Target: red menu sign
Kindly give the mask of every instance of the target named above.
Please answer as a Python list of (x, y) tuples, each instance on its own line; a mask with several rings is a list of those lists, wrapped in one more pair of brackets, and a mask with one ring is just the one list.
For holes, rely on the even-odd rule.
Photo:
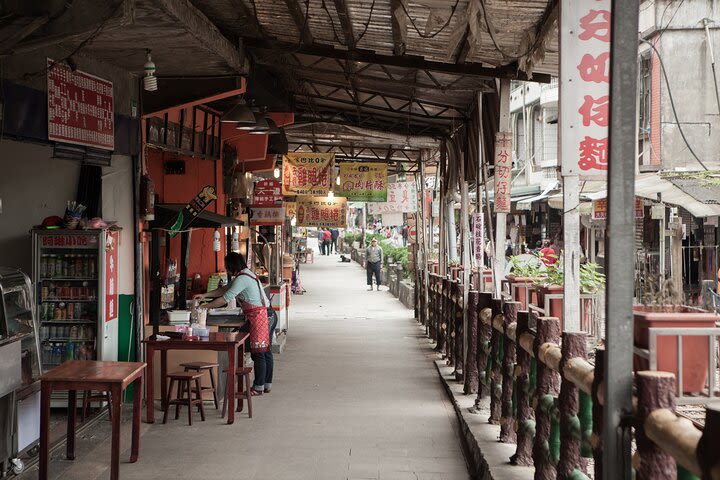
[(108, 322), (118, 318), (118, 294), (117, 290), (118, 278), (118, 261), (119, 231), (107, 231), (105, 258), (105, 321)]
[(111, 82), (78, 70), (73, 71), (66, 65), (47, 59), (48, 70), (47, 74), (48, 102), (48, 140), (76, 144), (114, 151), (114, 119), (113, 86)]
[(511, 209), (511, 183), (512, 161), (512, 132), (497, 132), (495, 141), (494, 176), (494, 182), (495, 186), (494, 195), (494, 211), (497, 213), (509, 213)]
[(563, 0), (561, 9), (560, 30), (561, 59), (560, 68), (560, 114), (562, 175), (579, 174), (583, 177), (605, 175), (608, 167), (608, 130), (610, 99), (609, 88), (611, 25), (610, 0)]
[(53, 235), (49, 234), (47, 235), (41, 235), (40, 238), (41, 246), (45, 248), (90, 248), (88, 249), (97, 248), (97, 237), (93, 235), (61, 235), (63, 234)]
[(256, 182), (254, 189), (254, 205), (261, 206), (282, 206), (283, 198), (281, 190), (282, 188), (280, 181), (272, 179), (267, 179)]

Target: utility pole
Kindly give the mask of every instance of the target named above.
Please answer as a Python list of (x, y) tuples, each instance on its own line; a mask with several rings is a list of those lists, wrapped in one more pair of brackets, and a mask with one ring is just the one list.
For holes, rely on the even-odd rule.
[(569, 175), (563, 175), (563, 198), (564, 202), (563, 221), (563, 240), (564, 245), (563, 256), (564, 280), (563, 315), (564, 331), (581, 332), (580, 317), (580, 298), (578, 294), (580, 290), (579, 268), (580, 256), (580, 224), (579, 201), (579, 177), (576, 173)]

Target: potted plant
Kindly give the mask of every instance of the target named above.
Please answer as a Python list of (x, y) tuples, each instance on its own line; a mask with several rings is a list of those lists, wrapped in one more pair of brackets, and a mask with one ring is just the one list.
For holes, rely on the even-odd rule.
[[(519, 255), (510, 257), (511, 271), (506, 275), (506, 279), (512, 284), (522, 284), (526, 286), (534, 284), (541, 279), (545, 267), (535, 254), (535, 261), (526, 254), (521, 256)], [(514, 300), (521, 303), (523, 309), (527, 308), (527, 288), (516, 288)], [(536, 300), (534, 297), (532, 300)]]
[[(673, 328), (714, 328), (717, 320), (717, 314), (695, 307), (685, 305), (681, 294), (677, 292), (671, 279), (663, 281), (658, 277), (646, 278), (646, 292), (642, 300), (642, 305), (633, 306), (634, 328), (634, 343), (636, 347), (647, 349), (649, 345), (649, 328), (660, 327)], [(709, 362), (709, 347), (707, 337), (697, 336), (687, 336), (682, 339), (682, 385), (684, 393), (699, 392), (704, 389), (707, 378)], [(658, 336), (656, 345), (657, 355), (657, 370), (671, 372), (678, 376), (678, 359), (677, 336)], [(647, 370), (650, 366), (648, 360), (638, 356), (634, 356), (634, 371)]]

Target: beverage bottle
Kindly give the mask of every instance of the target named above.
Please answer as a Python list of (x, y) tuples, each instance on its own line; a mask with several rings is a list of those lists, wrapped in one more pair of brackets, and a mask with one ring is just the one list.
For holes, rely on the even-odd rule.
[(89, 269), (88, 276), (91, 278), (95, 278), (96, 272), (96, 258), (93, 256), (89, 256)]
[(74, 312), (75, 304), (73, 303), (68, 303), (67, 308), (67, 315), (68, 319), (75, 319), (75, 310)]
[(83, 277), (84, 275), (82, 263), (82, 256), (80, 255), (75, 255), (75, 262), (74, 260), (75, 266), (75, 271), (76, 277)]
[(51, 255), (46, 255), (46, 277), (49, 278), (53, 278), (55, 275), (55, 260), (54, 255), (50, 254)]
[(47, 274), (47, 256), (46, 254), (42, 254), (40, 258), (39, 273), (40, 278), (46, 278)]
[(76, 276), (75, 263), (75, 256), (71, 254), (67, 256), (68, 272), (68, 277), (74, 278)]
[(62, 277), (62, 256), (60, 255), (55, 255), (55, 277)]

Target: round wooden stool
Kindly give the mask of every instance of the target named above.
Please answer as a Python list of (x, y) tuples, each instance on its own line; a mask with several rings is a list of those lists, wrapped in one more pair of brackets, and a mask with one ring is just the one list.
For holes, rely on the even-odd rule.
[[(238, 401), (237, 411), (240, 412), (243, 410), (243, 400), (247, 400), (248, 406), (248, 412), (249, 418), (252, 418), (252, 397), (251, 392), (252, 384), (250, 378), (252, 371), (251, 367), (236, 368), (237, 384), (237, 390), (235, 393), (235, 397)], [(226, 415), (228, 392), (227, 391), (223, 401), (222, 418)], [(227, 378), (229, 371), (228, 369), (222, 370), (226, 377), (226, 385), (228, 385)]]
[(201, 386), (202, 391), (212, 391), (214, 405), (217, 410), (219, 406), (216, 388), (214, 369), (219, 367), (219, 363), (197, 361), (199, 362), (189, 362), (180, 364), (180, 367), (184, 368), (185, 372), (193, 371), (202, 373), (206, 371), (208, 372), (210, 379), (211, 386)]
[[(166, 398), (168, 399), (163, 418), (163, 425), (167, 422), (168, 413), (171, 405), (175, 405), (175, 419), (179, 419), (179, 407), (185, 405), (188, 407), (188, 419), (189, 425), (192, 425), (192, 416), (193, 406), (198, 405), (200, 412), (202, 421), (205, 421), (205, 416), (202, 397), (202, 390), (200, 384), (200, 378), (204, 375), (200, 372), (174, 372), (167, 375), (170, 381)], [(176, 398), (171, 398), (173, 387), (176, 381), (178, 385)], [(195, 388), (190, 387), (194, 382)], [(192, 397), (194, 392), (195, 398)]]

